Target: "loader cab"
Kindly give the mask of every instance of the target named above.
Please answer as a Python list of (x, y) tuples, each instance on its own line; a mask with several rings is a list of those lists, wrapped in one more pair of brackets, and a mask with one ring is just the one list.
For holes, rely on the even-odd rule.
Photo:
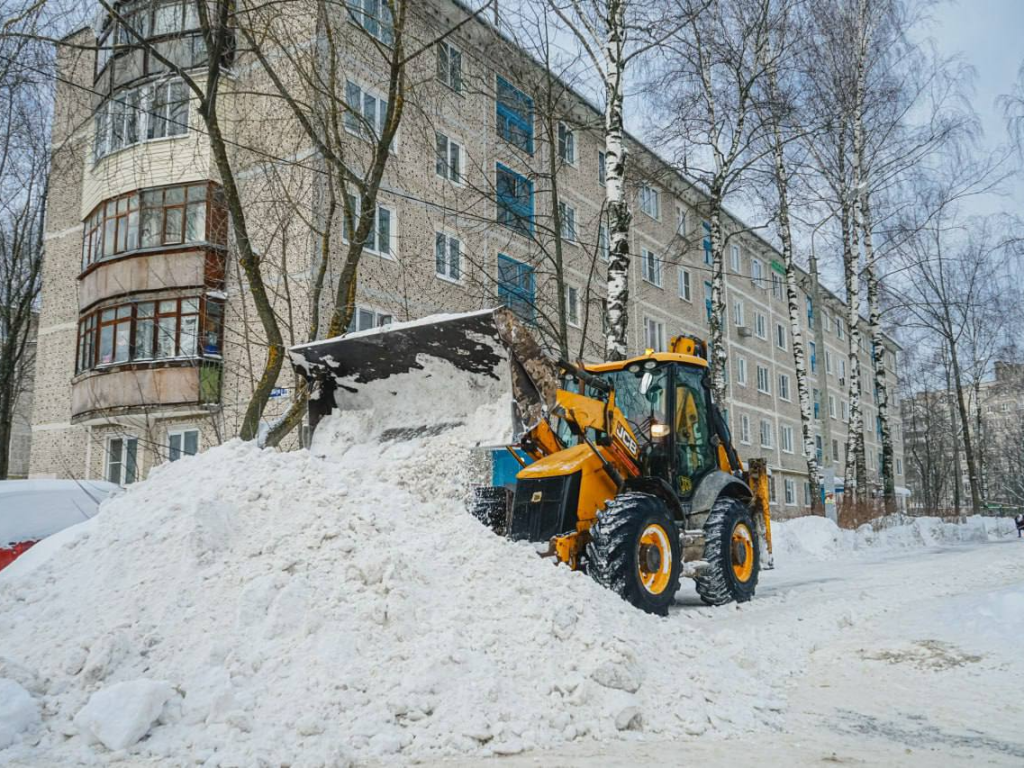
[(711, 416), (712, 402), (706, 374), (706, 365), (670, 359), (684, 356), (660, 354), (645, 359), (629, 361), (617, 370), (593, 371), (613, 385), (616, 405), (621, 410), (642, 443), (644, 474), (664, 479), (681, 499), (688, 499), (703, 476), (718, 468), (718, 455)]

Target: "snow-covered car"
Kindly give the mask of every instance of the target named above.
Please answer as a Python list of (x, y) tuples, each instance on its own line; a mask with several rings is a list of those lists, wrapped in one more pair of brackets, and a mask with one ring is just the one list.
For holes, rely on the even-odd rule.
[(117, 485), (103, 481), (49, 480), (0, 480), (0, 571), (38, 541), (71, 526), (89, 519), (97, 513), (100, 503), (118, 489)]

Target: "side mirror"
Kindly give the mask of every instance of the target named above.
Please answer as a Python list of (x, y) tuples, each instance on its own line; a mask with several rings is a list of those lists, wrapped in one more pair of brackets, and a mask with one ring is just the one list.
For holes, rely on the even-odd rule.
[(639, 388), (639, 392), (642, 396), (646, 396), (650, 389), (653, 382), (653, 375), (650, 371), (646, 371), (642, 376)]

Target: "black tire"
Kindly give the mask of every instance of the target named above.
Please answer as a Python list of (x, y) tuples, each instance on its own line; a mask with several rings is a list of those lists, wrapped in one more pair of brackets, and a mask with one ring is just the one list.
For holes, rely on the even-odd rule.
[[(705, 540), (704, 559), (708, 564), (696, 577), (696, 589), (703, 602), (714, 607), (734, 601), (747, 602), (754, 596), (760, 569), (760, 550), (756, 527), (748, 507), (739, 500), (722, 496), (714, 503), (704, 526)], [(734, 542), (734, 532), (741, 538), (745, 538), (744, 526), (751, 539), (749, 549), (739, 542)], [(752, 561), (748, 572), (746, 561), (748, 557)]]
[[(662, 501), (655, 496), (633, 492), (620, 495), (611, 501), (590, 529), (590, 539), (586, 550), (588, 572), (598, 583), (615, 592), (632, 605), (652, 614), (666, 615), (678, 589), (682, 562), (678, 528)], [(667, 569), (663, 567), (665, 561), (663, 553), (671, 554)], [(656, 543), (641, 544), (645, 534)]]
[(469, 511), (477, 520), (500, 536), (506, 536), (509, 510), (511, 506), (512, 492), (505, 487), (498, 486), (494, 487), (475, 487), (469, 506)]

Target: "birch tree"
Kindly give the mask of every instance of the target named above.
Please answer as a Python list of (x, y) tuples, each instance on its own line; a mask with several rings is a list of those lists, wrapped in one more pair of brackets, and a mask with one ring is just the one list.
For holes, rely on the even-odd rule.
[(678, 0), (675, 6), (680, 30), (665, 42), (663, 60), (648, 88), (665, 117), (655, 129), (657, 144), (670, 148), (676, 166), (685, 174), (695, 178), (708, 194), (701, 208), (709, 224), (712, 278), (710, 327), (712, 388), (717, 402), (725, 403), (728, 356), (725, 334), (726, 316), (724, 255), (726, 242), (724, 202), (739, 187), (751, 168), (770, 150), (770, 129), (760, 117), (756, 89), (764, 72), (772, 6), (768, 0), (715, 0), (705, 7), (690, 0)]

